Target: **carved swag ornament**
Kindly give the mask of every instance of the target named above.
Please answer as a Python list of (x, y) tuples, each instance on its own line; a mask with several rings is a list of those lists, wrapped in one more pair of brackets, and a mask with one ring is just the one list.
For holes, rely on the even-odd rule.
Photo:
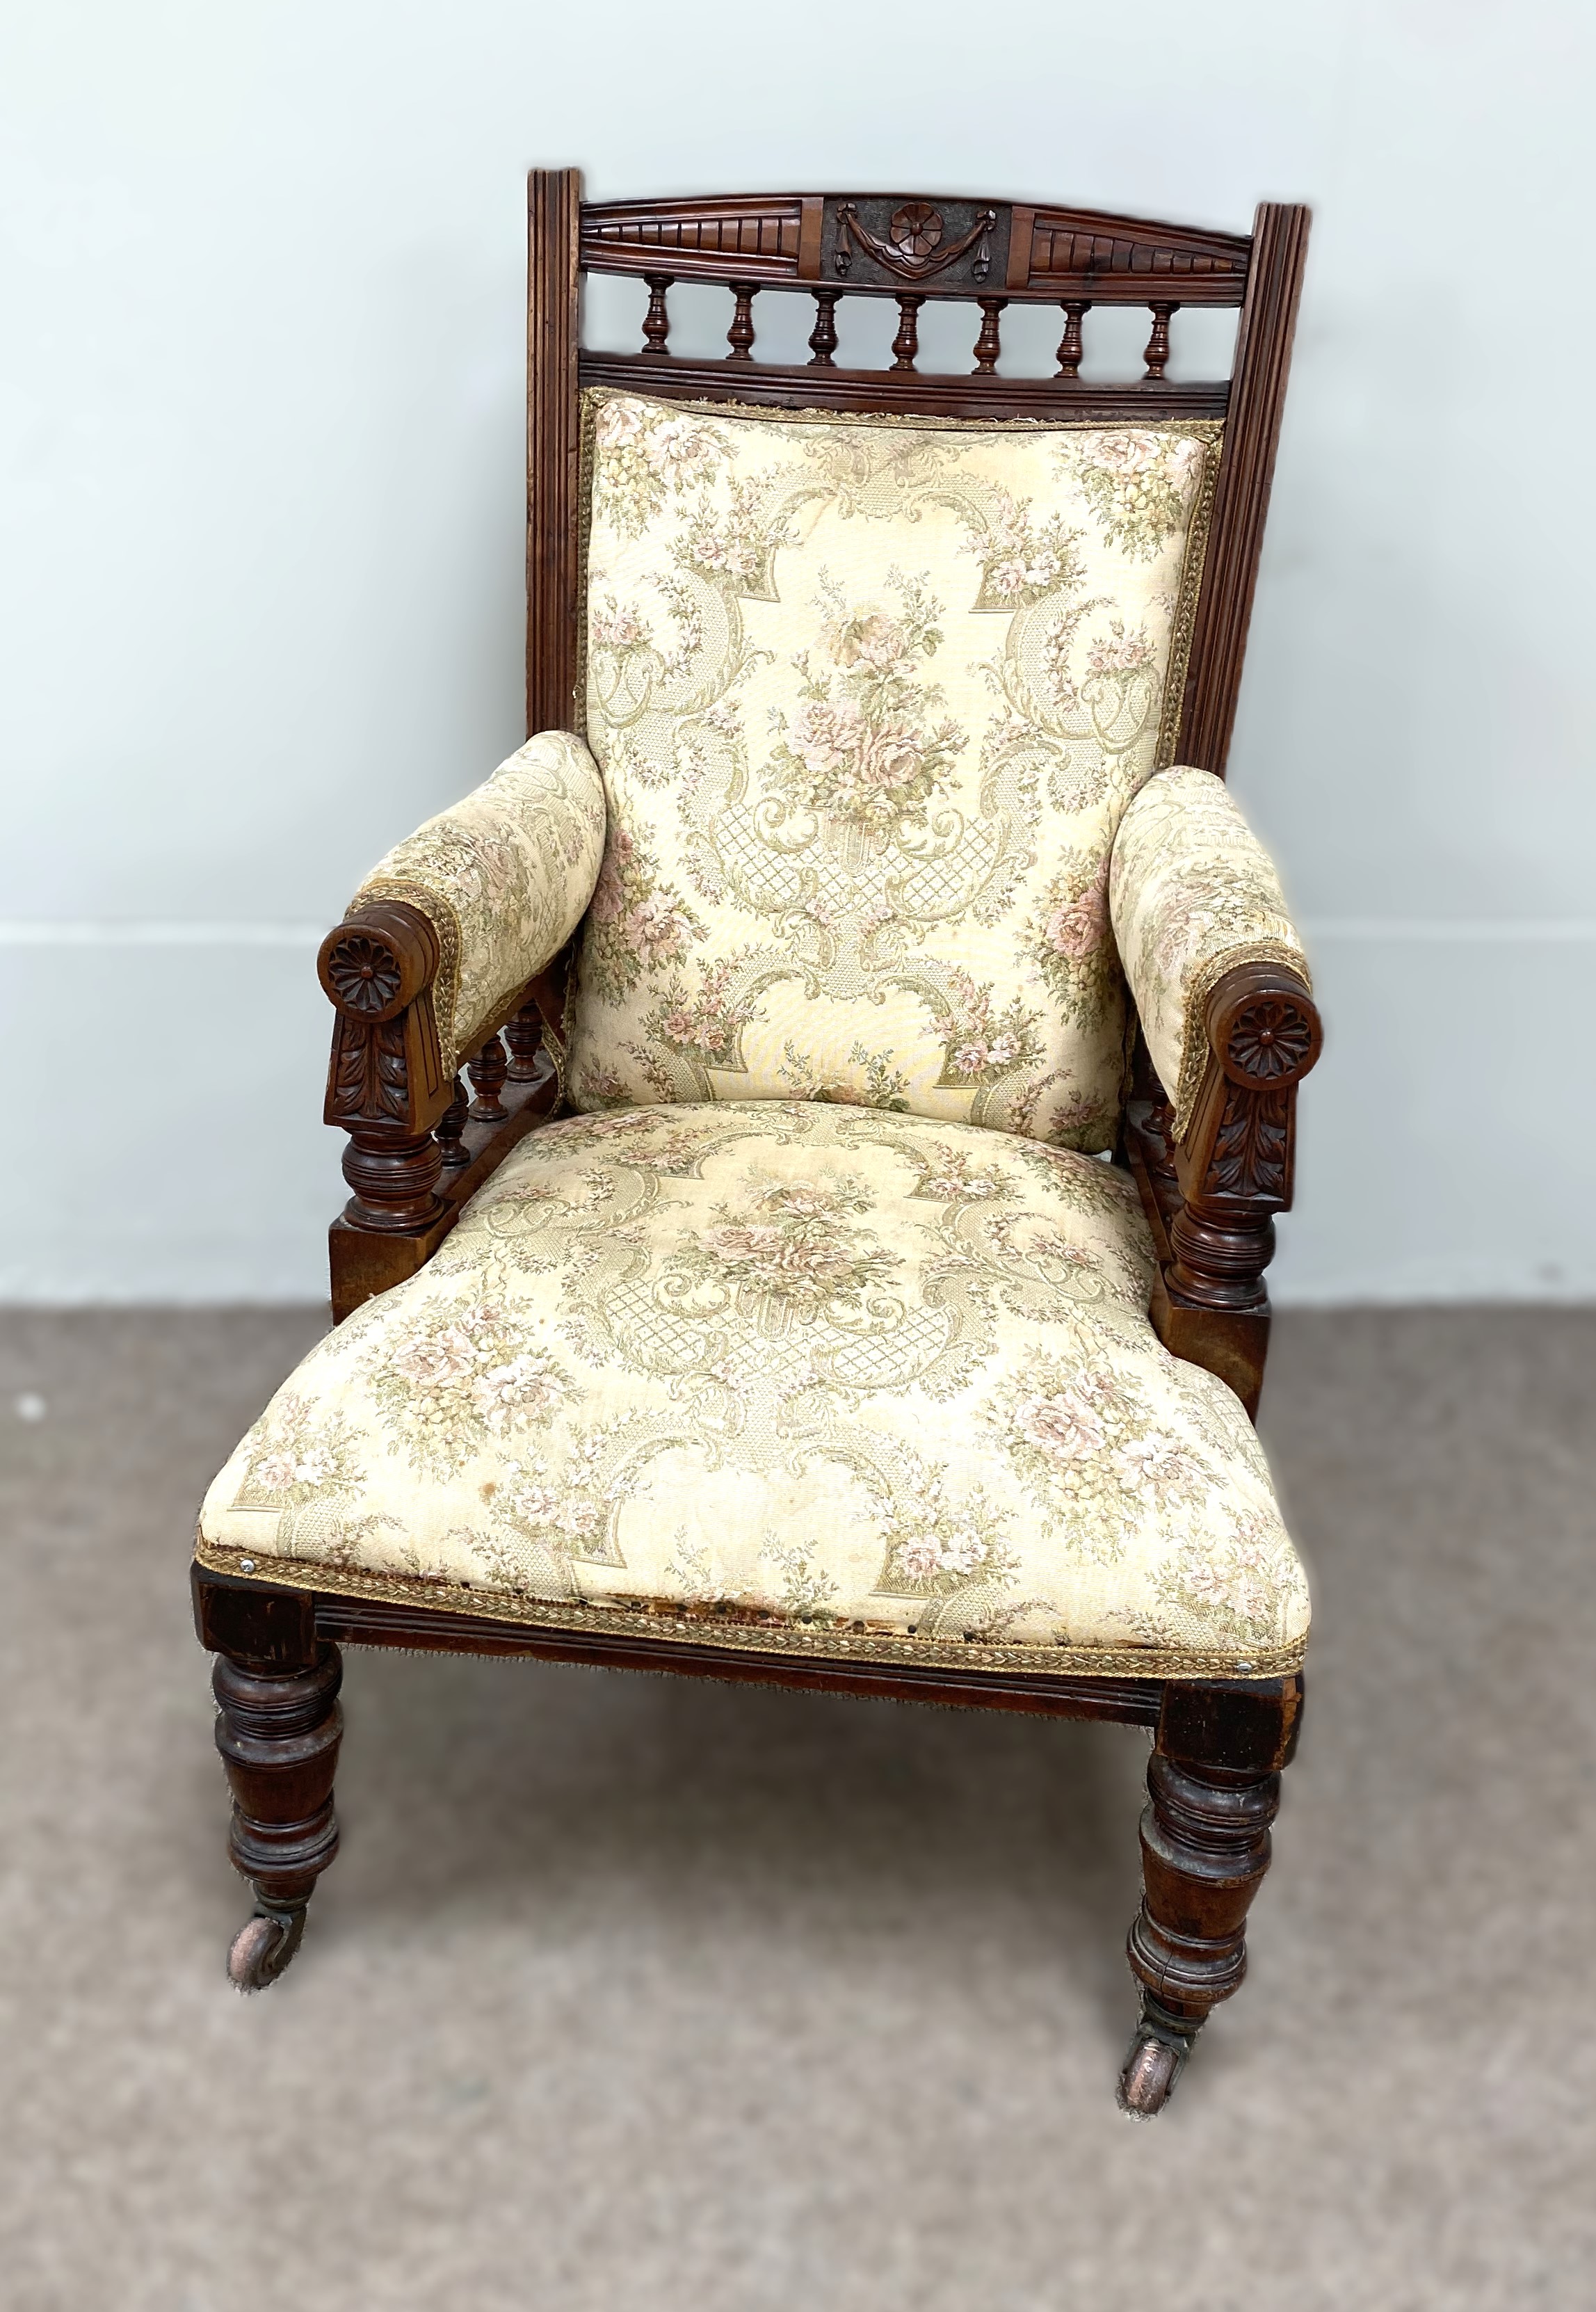
[(999, 223), (995, 209), (982, 209), (968, 231), (952, 242), (945, 241), (945, 221), (940, 212), (926, 201), (911, 201), (898, 207), (890, 217), (887, 239), (882, 239), (862, 223), (856, 203), (845, 202), (837, 210), (839, 233), (832, 261), (838, 276), (847, 276), (853, 264), (850, 240), (890, 275), (907, 282), (921, 282), (946, 271), (973, 249), (975, 253), (971, 270), (975, 281), (985, 282), (991, 267), (991, 237)]

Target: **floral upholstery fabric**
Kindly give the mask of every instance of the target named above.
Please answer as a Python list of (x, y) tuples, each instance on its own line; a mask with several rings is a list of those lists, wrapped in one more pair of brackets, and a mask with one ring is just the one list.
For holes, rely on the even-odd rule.
[(1308, 969), (1300, 938), (1288, 913), (1277, 870), (1221, 780), (1205, 770), (1182, 766), (1162, 773), (1144, 786), (1124, 815), (1113, 846), (1109, 896), (1114, 934), (1154, 1065), (1175, 1110), (1175, 1136), (1182, 1137), (1191, 1116), (1207, 1060), (1206, 1003), (1221, 976), (1241, 964), (1256, 961), (1285, 962), (1308, 984)]
[(304, 1587), (382, 1596), (532, 1622), (826, 1654), (1074, 1673), (1269, 1676), (1300, 1660), (1309, 1615), (1304, 1582), (1243, 1407), (1217, 1378), (1165, 1353), (1147, 1321), (1152, 1257), (1133, 1184), (1103, 1162), (984, 1129), (814, 1103), (755, 1101), (640, 1108), (555, 1122), (520, 1144), (419, 1276), (366, 1304), (309, 1354), (214, 1482), (202, 1514), (201, 1559)]
[(577, 1108), (793, 1096), (989, 1125), (1088, 1152), (1112, 1145), (1120, 1106), (1128, 1012), (1105, 904), (1109, 847), (1126, 803), (1172, 749), (1221, 431), (1215, 422), (1084, 428), (746, 413), (599, 390), (585, 397), (585, 728), (608, 796), (607, 850), (581, 943), (571, 1017), (571, 1097)]
[(442, 956), (434, 1004), (446, 1070), (451, 1072), (474, 1053), (510, 998), (563, 948), (582, 917), (597, 881), (604, 842), (605, 799), (597, 767), (580, 739), (552, 731), (530, 739), (480, 786), (391, 850), (362, 883), (351, 906), (380, 898), (406, 899), (426, 915), (439, 935)]

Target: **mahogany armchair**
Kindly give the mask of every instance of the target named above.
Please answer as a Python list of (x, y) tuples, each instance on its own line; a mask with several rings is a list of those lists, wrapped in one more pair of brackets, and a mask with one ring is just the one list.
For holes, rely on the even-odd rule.
[[(316, 1878), (334, 1857), (340, 1647), (348, 1642), (530, 1656), (1138, 1725), (1153, 1731), (1141, 1909), (1128, 1945), (1142, 2001), (1120, 2094), (1136, 2116), (1160, 2109), (1209, 2010), (1243, 1979), (1245, 1923), (1300, 1719), (1307, 1592), (1251, 1427), (1264, 1370), (1273, 1215), (1290, 1203), (1295, 1088), (1321, 1044), (1305, 963), (1271, 866), (1222, 787), (1306, 244), (1306, 211), (1266, 204), (1250, 238), (1051, 207), (869, 196), (754, 197), (587, 206), (566, 170), (533, 174), (530, 204), (528, 743), (493, 779), (388, 855), (322, 946), (318, 971), (336, 1014), (325, 1117), (347, 1134), (348, 1205), (331, 1228), (333, 1330), (287, 1380), (206, 1496), (193, 1577), (233, 1800), (230, 1854), (256, 1896), (228, 1963), (241, 1989), (269, 1984), (293, 1957)], [(650, 293), (640, 352), (580, 348), (580, 279), (591, 269), (642, 276)], [(1167, 379), (1171, 317), (1190, 304), (1241, 308), (1232, 377), (1211, 384)], [(1126, 303), (1151, 309), (1143, 377), (1106, 386), (1081, 376), (1086, 315)], [(724, 359), (673, 356), (667, 293), (676, 280), (723, 283), (733, 299)], [(999, 373), (1003, 311), (1037, 302), (1063, 309), (1056, 376)], [(775, 289), (814, 299), (807, 364), (755, 361), (754, 300)], [(918, 314), (929, 298), (980, 309), (968, 375), (918, 367)], [(842, 296), (896, 301), (891, 370), (836, 364)]]

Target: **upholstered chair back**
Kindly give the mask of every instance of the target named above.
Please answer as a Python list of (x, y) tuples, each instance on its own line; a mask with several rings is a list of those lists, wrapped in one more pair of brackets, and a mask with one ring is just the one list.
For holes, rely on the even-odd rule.
[(571, 983), (568, 1089), (578, 1108), (711, 1099), (817, 1099), (985, 1125), (1088, 1152), (1113, 1144), (1125, 1077), (1129, 1010), (1106, 906), (1110, 848), (1125, 806), (1153, 772), (1173, 761), (1223, 426), (1214, 418), (1074, 425), (755, 410), (596, 388), (582, 396), (580, 704), (606, 794), (606, 847)]

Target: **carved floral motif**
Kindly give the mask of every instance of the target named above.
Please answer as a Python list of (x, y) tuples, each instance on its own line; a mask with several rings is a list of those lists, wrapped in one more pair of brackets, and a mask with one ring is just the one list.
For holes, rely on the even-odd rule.
[(982, 210), (966, 232), (952, 242), (944, 241), (945, 226), (941, 213), (924, 200), (901, 205), (889, 220), (887, 239), (883, 240), (862, 223), (855, 203), (841, 203), (837, 212), (839, 232), (833, 262), (837, 274), (846, 276), (851, 267), (850, 241), (888, 272), (905, 282), (920, 282), (945, 271), (972, 249), (975, 252), (971, 272), (977, 282), (984, 281), (990, 270), (990, 241), (999, 223), (996, 210)]
[(1226, 1064), (1253, 1082), (1266, 1082), (1283, 1074), (1299, 1072), (1313, 1048), (1313, 1025), (1288, 997), (1270, 995), (1249, 1005), (1234, 1020), (1225, 1047)]
[(326, 975), (336, 1001), (348, 1012), (371, 1017), (388, 1008), (400, 994), (403, 977), (397, 959), (387, 943), (369, 933), (351, 931), (330, 950), (326, 963)]

